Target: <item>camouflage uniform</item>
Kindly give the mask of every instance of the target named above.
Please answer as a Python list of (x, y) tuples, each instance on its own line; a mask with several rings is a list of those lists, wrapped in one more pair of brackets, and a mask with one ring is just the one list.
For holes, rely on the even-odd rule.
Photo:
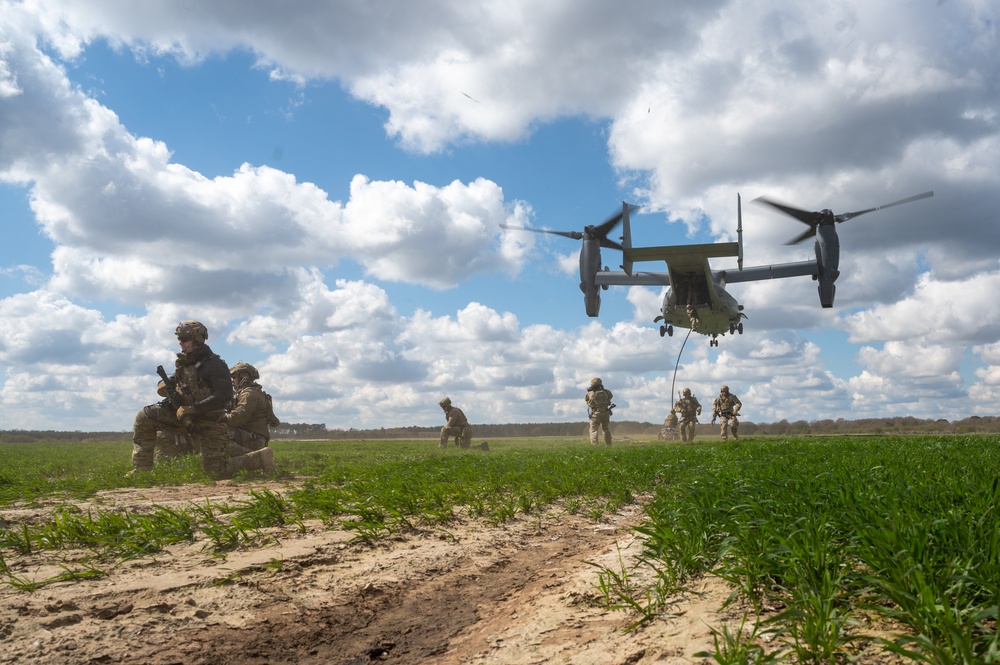
[(696, 309), (693, 305), (689, 304), (686, 307), (686, 312), (689, 318), (690, 324), (690, 328), (693, 332), (697, 332), (700, 324), (700, 319)]
[(269, 397), (255, 380), (259, 378), (259, 374), (253, 366), (246, 363), (239, 363), (230, 370), (236, 394), (230, 403), (224, 419), (228, 437), (227, 452), (233, 458), (268, 446), (270, 436), (270, 426), (278, 424), (273, 421), (273, 410)]
[(676, 411), (671, 410), (667, 418), (666, 418), (659, 438), (662, 440), (677, 440), (679, 437), (679, 420)]
[(448, 423), (441, 429), (440, 442), (440, 448), (446, 448), (449, 437), (455, 437), (455, 442), (457, 447), (466, 448), (470, 448), (472, 437), (472, 431), (464, 412), (452, 405), (450, 398), (446, 397), (439, 401), (439, 404), (443, 409)]
[(175, 409), (167, 399), (141, 409), (135, 418), (133, 430), (133, 472), (149, 471), (153, 469), (157, 432), (164, 431), (176, 434), (190, 434), (201, 452), (203, 470), (213, 478), (228, 478), (241, 469), (273, 469), (273, 457), (268, 449), (266, 460), (260, 451), (226, 461), (227, 434), (225, 425), (221, 422), (225, 407), (234, 394), (227, 364), (204, 343), (208, 336), (207, 329), (196, 321), (181, 322), (175, 331), (182, 345), (193, 338), (195, 342), (190, 351), (177, 354), (174, 373), (172, 378), (184, 410), (183, 421), (178, 416), (180, 409)]
[(738, 397), (730, 393), (728, 386), (724, 386), (720, 389), (720, 393), (713, 403), (713, 423), (717, 416), (721, 422), (721, 429), (720, 433), (723, 440), (727, 440), (727, 425), (732, 434), (734, 439), (738, 439), (738, 421), (737, 416), (742, 405)]
[(605, 389), (600, 378), (594, 378), (584, 398), (589, 410), (590, 430), (590, 441), (593, 446), (598, 444), (600, 432), (603, 428), (605, 445), (609, 446), (613, 443), (610, 429), (610, 422), (613, 393), (609, 390)]
[(195, 450), (193, 438), (186, 431), (182, 434), (163, 430), (165, 431), (158, 431), (156, 436), (155, 459), (170, 459), (200, 452), (199, 450)]
[(682, 441), (687, 442), (694, 440), (697, 422), (697, 416), (701, 414), (702, 408), (699, 402), (691, 393), (690, 389), (684, 389), (683, 396), (674, 406), (674, 411), (680, 414), (680, 429)]

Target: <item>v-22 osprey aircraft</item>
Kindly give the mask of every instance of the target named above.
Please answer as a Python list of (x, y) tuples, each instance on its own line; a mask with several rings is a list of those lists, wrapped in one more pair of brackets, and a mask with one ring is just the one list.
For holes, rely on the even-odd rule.
[[(929, 191), (883, 205), (850, 213), (834, 214), (830, 209), (808, 212), (761, 196), (754, 201), (773, 207), (810, 227), (786, 244), (795, 244), (815, 235), (815, 260), (751, 267), (743, 267), (742, 212), (741, 196), (737, 196), (738, 220), (736, 242), (640, 247), (632, 247), (629, 214), (637, 207), (623, 202), (622, 209), (600, 224), (588, 226), (580, 233), (501, 225), (505, 228), (553, 234), (583, 241), (580, 256), (580, 284), (588, 316), (598, 317), (601, 302), (600, 291), (612, 286), (646, 285), (651, 286), (667, 286), (660, 313), (653, 322), (661, 322), (660, 335), (672, 336), (675, 328), (685, 328), (711, 337), (710, 345), (717, 346), (719, 335), (743, 333), (744, 306), (725, 290), (729, 284), (760, 280), (805, 276), (817, 281), (820, 304), (825, 308), (833, 307), (836, 280), (839, 276), (839, 240), (835, 225), (867, 213), (931, 197), (933, 192)], [(619, 250), (623, 252), (622, 273), (601, 266), (601, 247)], [(737, 270), (711, 270), (709, 258), (737, 257)], [(660, 260), (666, 262), (667, 272), (634, 271), (634, 263)], [(608, 235), (621, 222), (623, 229), (620, 243), (608, 239)]]

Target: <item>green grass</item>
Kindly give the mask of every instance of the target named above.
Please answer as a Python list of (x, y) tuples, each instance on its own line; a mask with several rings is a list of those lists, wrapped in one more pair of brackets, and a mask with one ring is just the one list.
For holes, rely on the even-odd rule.
[[(206, 551), (221, 558), (234, 549), (260, 546), (282, 531), (304, 530), (306, 520), (320, 520), (332, 528), (349, 529), (364, 543), (415, 529), (445, 526), (460, 514), (492, 524), (560, 509), (597, 520), (642, 496), (652, 496), (639, 532), (643, 545), (639, 561), (596, 570), (595, 586), (606, 607), (634, 614), (634, 627), (668, 612), (672, 597), (695, 577), (714, 573), (733, 585), (729, 603), (745, 617), (742, 626), (716, 628), (715, 650), (704, 655), (718, 662), (844, 663), (871, 642), (917, 663), (1000, 663), (997, 623), (1000, 600), (1000, 446), (995, 435), (745, 439), (728, 445), (714, 440), (692, 444), (648, 441), (593, 447), (578, 438), (510, 439), (490, 441), (490, 451), (445, 449), (430, 441), (274, 442), (278, 479), (303, 481), (283, 494), (255, 488), (234, 504), (194, 504), (179, 508), (147, 507), (145, 514), (75, 509), (71, 501), (121, 487), (213, 482), (202, 473), (197, 457), (159, 463), (153, 473), (125, 479), (131, 447), (126, 444), (0, 444), (0, 507), (45, 502), (52, 507), (50, 520), (0, 529), (0, 582), (31, 592), (49, 582), (98, 577), (122, 560), (154, 554), (173, 541), (203, 542)], [(20, 560), (49, 552), (56, 562), (68, 549), (89, 552), (49, 580), (31, 579)], [(882, 620), (907, 627), (897, 638), (878, 641), (864, 633), (868, 624)], [(254, 473), (238, 476), (237, 482), (261, 478)]]
[(746, 442), (737, 446), (699, 446), (675, 461), (647, 512), (649, 519), (639, 530), (647, 536), (643, 560), (650, 566), (669, 569), (672, 578), (715, 572), (737, 588), (730, 600), (746, 602), (757, 614), (764, 608), (784, 608), (750, 632), (768, 631), (795, 662), (838, 663), (847, 660), (855, 642), (866, 640), (860, 619), (882, 618), (906, 624), (912, 633), (884, 642), (884, 648), (921, 663), (1000, 663), (996, 626), (1000, 596), (1000, 518), (997, 509), (1000, 451), (996, 437), (896, 437)]

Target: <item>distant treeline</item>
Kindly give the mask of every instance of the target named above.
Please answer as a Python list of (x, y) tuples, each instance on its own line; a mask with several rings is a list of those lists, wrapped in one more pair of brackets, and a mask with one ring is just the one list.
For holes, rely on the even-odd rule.
[[(973, 416), (955, 421), (898, 417), (851, 420), (781, 421), (769, 423), (740, 422), (740, 435), (781, 436), (879, 434), (933, 434), (1000, 433), (1000, 416)], [(365, 439), (437, 439), (441, 430), (439, 426), (406, 426), (371, 429), (328, 429), (325, 424), (283, 423), (272, 429), (272, 439), (360, 440)], [(557, 423), (472, 424), (475, 439), (515, 437), (569, 436), (585, 436), (588, 430), (586, 421)], [(42, 442), (47, 440), (70, 441), (131, 441), (131, 432), (36, 431), (31, 430), (0, 430), (0, 443)], [(612, 432), (615, 437), (657, 437), (663, 424), (632, 421), (612, 421)], [(718, 434), (718, 427), (710, 424), (704, 416), (696, 431), (698, 435)]]
[[(740, 434), (777, 436), (784, 435), (884, 434), (941, 433), (1000, 433), (1000, 416), (973, 417), (955, 421), (900, 417), (851, 420), (846, 419), (790, 422), (785, 419), (774, 423), (756, 423), (749, 421), (740, 421)], [(322, 424), (282, 424), (272, 430), (272, 438), (299, 439), (352, 440), (365, 439), (407, 439), (438, 438), (441, 427), (408, 426), (371, 429), (328, 429)], [(569, 436), (585, 436), (590, 426), (586, 421), (557, 423), (472, 424), (475, 439), (512, 437)], [(663, 425), (646, 422), (612, 420), (612, 432), (615, 437), (657, 437)], [(718, 434), (718, 428), (703, 416), (697, 430), (698, 435)]]

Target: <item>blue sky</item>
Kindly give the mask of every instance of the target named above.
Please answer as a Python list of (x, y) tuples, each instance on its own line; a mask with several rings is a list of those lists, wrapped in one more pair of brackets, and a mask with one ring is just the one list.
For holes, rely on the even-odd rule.
[[(440, 423), (439, 398), (448, 394), (476, 423), (583, 420), (583, 391), (596, 374), (615, 392), (619, 418), (659, 422), (669, 409), (673, 370), (683, 337), (659, 338), (658, 289), (611, 287), (597, 320), (586, 317), (577, 283), (577, 243), (561, 237), (501, 231), (500, 223), (570, 231), (603, 220), (625, 200), (642, 207), (632, 221), (637, 246), (734, 240), (737, 192), (743, 195), (747, 266), (810, 259), (812, 244), (783, 245), (802, 230), (796, 222), (748, 201), (763, 194), (808, 209), (860, 210), (933, 189), (934, 198), (852, 219), (839, 227), (843, 255), (835, 309), (820, 309), (814, 283), (804, 278), (734, 285), (729, 290), (747, 307), (746, 333), (710, 348), (706, 337), (691, 336), (676, 381), (708, 402), (725, 382), (742, 398), (752, 421), (912, 416), (949, 419), (995, 414), (1000, 380), (998, 231), (1000, 129), (996, 11), (989, 3), (931, 1), (876, 7), (864, 2), (695, 2), (558, 3), (396, 2), (290, 9), (263, 2), (147, 3), (0, 0), (0, 204), (6, 241), (0, 248), (0, 428), (128, 430), (137, 409), (155, 399), (155, 367), (173, 360), (175, 323), (193, 317), (209, 325), (211, 345), (226, 361), (255, 363), (282, 419), (345, 428)], [(621, 257), (606, 249), (603, 262), (615, 269)]]

